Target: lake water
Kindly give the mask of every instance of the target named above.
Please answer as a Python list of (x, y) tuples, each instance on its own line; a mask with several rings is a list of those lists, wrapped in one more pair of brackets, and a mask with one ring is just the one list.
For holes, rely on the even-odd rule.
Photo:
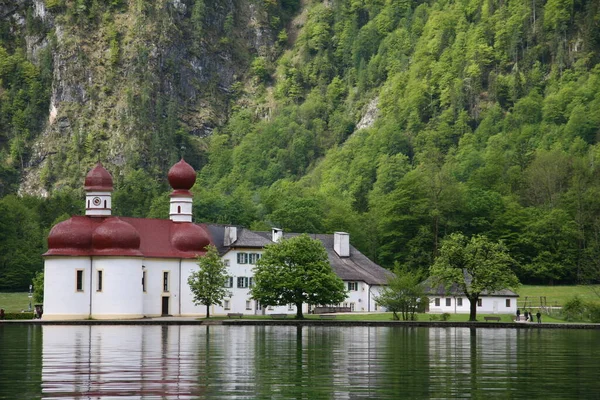
[(227, 399), (332, 399), (467, 398), (591, 398), (600, 396), (600, 330), (504, 329), (380, 327), (197, 326), (35, 326), (0, 324), (0, 399), (75, 398), (185, 399), (192, 398)]

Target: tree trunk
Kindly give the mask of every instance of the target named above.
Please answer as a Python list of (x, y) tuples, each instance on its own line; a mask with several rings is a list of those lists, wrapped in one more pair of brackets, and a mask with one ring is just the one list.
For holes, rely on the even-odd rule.
[(295, 303), (297, 309), (297, 313), (295, 318), (298, 319), (304, 319), (303, 314), (302, 307), (302, 303)]
[(468, 298), (470, 302), (470, 314), (469, 321), (477, 321), (476, 316), (477, 310), (477, 306), (478, 296), (472, 298)]
[(210, 305), (207, 304), (206, 307), (206, 319), (210, 318), (209, 317), (209, 309)]

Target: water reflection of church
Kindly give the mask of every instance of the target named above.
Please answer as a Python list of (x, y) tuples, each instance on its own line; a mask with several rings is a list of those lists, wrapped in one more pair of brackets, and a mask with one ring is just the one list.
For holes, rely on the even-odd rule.
[[(232, 295), (225, 299), (222, 306), (214, 306), (210, 314), (243, 313), (247, 314), (296, 313), (294, 305), (266, 308), (250, 297), (250, 288), (253, 283), (253, 268), (265, 246), (291, 235), (277, 228), (270, 232), (257, 232), (238, 227), (210, 224), (197, 224), (192, 222), (193, 195), (190, 191), (196, 180), (196, 172), (183, 159), (169, 170), (168, 179), (173, 190), (170, 196), (169, 219), (117, 217), (111, 215), (113, 180), (108, 171), (99, 163), (88, 173), (85, 180), (86, 202), (86, 216), (75, 216), (54, 226), (48, 236), (48, 250), (45, 255), (44, 319), (122, 319), (164, 315), (185, 316), (197, 316), (205, 313), (205, 306), (195, 306), (187, 281), (192, 271), (197, 270), (197, 256), (205, 255), (205, 245), (216, 245), (231, 276), (227, 284)], [(371, 261), (350, 245), (348, 233), (338, 232), (332, 235), (311, 235), (323, 242), (333, 269), (345, 283), (348, 290), (347, 300), (340, 304), (354, 311), (377, 311), (374, 298), (387, 280), (389, 272)]]

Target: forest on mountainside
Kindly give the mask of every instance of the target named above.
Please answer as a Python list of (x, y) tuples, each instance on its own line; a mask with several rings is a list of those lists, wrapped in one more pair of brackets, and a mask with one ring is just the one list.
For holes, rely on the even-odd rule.
[[(352, 244), (381, 265), (391, 269), (396, 262), (410, 269), (428, 269), (437, 253), (441, 239), (449, 233), (484, 234), (493, 240), (504, 240), (516, 262), (515, 271), (523, 283), (575, 283), (600, 281), (600, 51), (600, 2), (590, 0), (337, 0), (323, 1), (267, 0), (215, 2), (207, 0), (45, 0), (46, 17), (34, 9), (42, 0), (19, 0), (25, 11), (21, 26), (9, 18), (0, 19), (0, 165), (1, 215), (0, 290), (24, 289), (34, 271), (41, 269), (44, 239), (52, 224), (82, 210), (82, 179), (98, 157), (115, 177), (114, 214), (142, 217), (167, 217), (168, 210), (167, 169), (182, 154), (199, 172), (194, 191), (194, 221), (242, 225), (259, 231), (275, 226), (294, 232), (350, 232)], [(29, 41), (16, 34), (21, 28), (48, 44), (32, 56)], [(194, 78), (200, 58), (213, 68), (205, 80)], [(262, 30), (251, 37), (242, 21), (251, 21)], [(84, 73), (86, 68), (95, 68), (94, 79)], [(56, 60), (75, 61), (67, 67)]]

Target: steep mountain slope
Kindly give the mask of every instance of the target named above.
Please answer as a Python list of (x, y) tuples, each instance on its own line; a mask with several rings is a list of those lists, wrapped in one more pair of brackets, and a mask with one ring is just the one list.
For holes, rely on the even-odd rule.
[[(43, 209), (41, 227), (77, 207), (78, 189), (84, 173), (97, 158), (104, 160), (116, 177), (115, 212), (122, 215), (163, 216), (166, 211), (165, 171), (182, 153), (199, 171), (194, 210), (196, 220), (241, 224), (258, 230), (277, 225), (287, 230), (316, 232), (349, 231), (354, 245), (386, 267), (399, 262), (414, 268), (428, 268), (445, 234), (456, 231), (504, 240), (518, 262), (514, 269), (525, 282), (569, 282), (597, 280), (600, 275), (600, 174), (598, 168), (600, 117), (600, 2), (589, 0), (365, 0), (298, 1), (118, 0), (0, 0), (1, 152), (3, 194), (12, 193), (19, 184), (23, 193), (52, 194), (48, 200), (30, 200)], [(49, 212), (46, 207), (52, 201), (59, 205)]]

